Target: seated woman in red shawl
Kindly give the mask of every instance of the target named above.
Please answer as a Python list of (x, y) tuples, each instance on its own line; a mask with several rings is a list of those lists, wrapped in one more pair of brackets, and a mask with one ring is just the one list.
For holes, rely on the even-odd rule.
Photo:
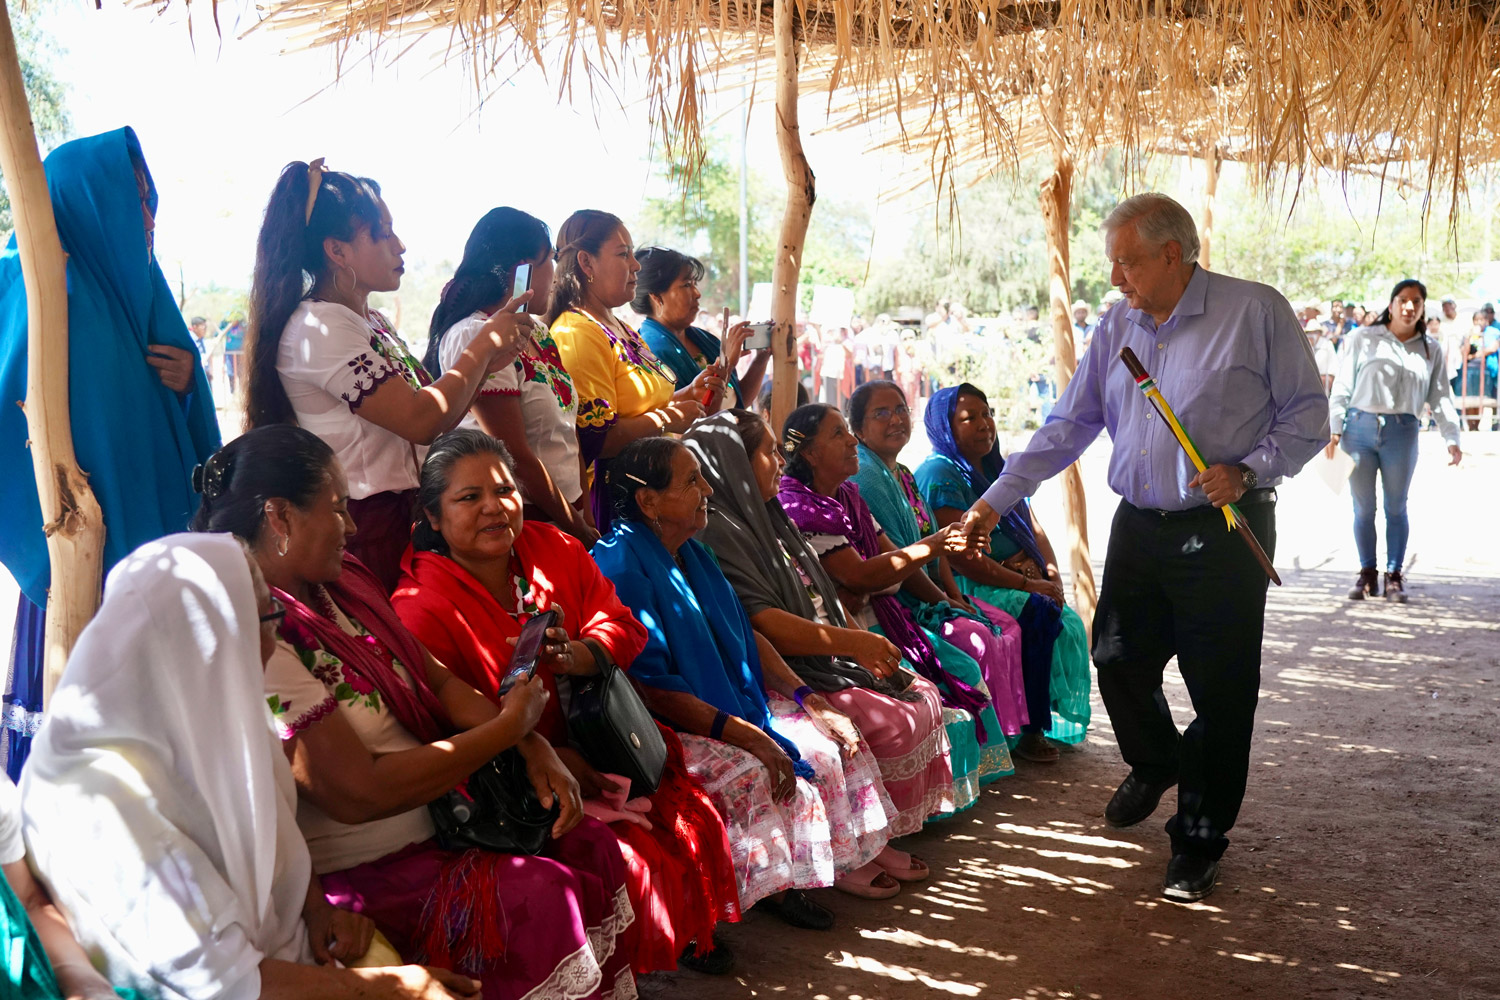
[[(297, 821), (328, 902), (370, 917), (403, 955), (479, 978), (485, 998), (566, 997), (582, 1000), (626, 1000), (637, 995), (628, 960), (633, 921), (625, 861), (610, 828), (584, 814), (578, 786), (547, 741), (534, 731), (551, 696), (538, 677), (514, 687), (503, 710), (445, 669), (399, 621), (380, 582), (345, 546), (356, 529), (348, 512), (347, 478), (332, 449), (312, 432), (294, 425), (274, 424), (249, 431), (212, 455), (195, 476), (203, 489), (195, 530), (233, 533), (247, 543), (279, 606), (261, 620), (280, 620), (263, 685), (298, 791)], [(489, 760), (514, 746), (543, 807), (560, 809), (547, 841), (538, 855), (446, 848), (439, 844), (428, 804), (446, 796)]]
[[(595, 648), (602, 648), (616, 663), (627, 667), (646, 644), (646, 631), (623, 604), (581, 543), (551, 525), (524, 521), (522, 504), (503, 444), (481, 431), (459, 429), (436, 440), (420, 474), (418, 525), (392, 602), (405, 625), (454, 672), (502, 706), (499, 684), (508, 671), (515, 640), (530, 615), (553, 608), (561, 612), (560, 627), (550, 629), (536, 674), (555, 696), (558, 675), (596, 675)], [(717, 974), (729, 972), (734, 956), (712, 939), (716, 921), (739, 919), (738, 893), (725, 826), (706, 794), (688, 774), (677, 735), (661, 726), (669, 757), (662, 780), (645, 813), (626, 811), (611, 824), (628, 862), (630, 898), (637, 916), (637, 946), (630, 960), (638, 973), (686, 967)], [(558, 697), (551, 697), (537, 727), (574, 774), (586, 800), (625, 790), (609, 777), (610, 762), (586, 759), (568, 745), (568, 732)]]

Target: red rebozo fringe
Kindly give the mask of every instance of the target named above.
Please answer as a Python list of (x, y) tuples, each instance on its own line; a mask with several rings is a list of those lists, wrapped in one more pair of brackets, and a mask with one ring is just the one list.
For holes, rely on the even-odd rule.
[(647, 816), (661, 829), (671, 830), (682, 849), (689, 884), (684, 885), (682, 895), (689, 904), (689, 913), (683, 914), (686, 933), (681, 937), (694, 939), (700, 956), (713, 947), (712, 931), (718, 920), (737, 922), (741, 919), (738, 888), (725, 824), (702, 787), (688, 772), (680, 741), (675, 733), (661, 726), (668, 754), (665, 770), (677, 779), (664, 782), (652, 797), (653, 809)]
[(512, 861), (509, 856), (480, 850), (468, 850), (458, 854), (445, 865), (423, 910), (422, 921), (423, 932), (418, 942), (420, 957), (424, 963), (476, 975), (486, 965), (494, 962), (505, 953), (506, 919), (499, 892), (493, 890), (506, 876), (500, 869)]

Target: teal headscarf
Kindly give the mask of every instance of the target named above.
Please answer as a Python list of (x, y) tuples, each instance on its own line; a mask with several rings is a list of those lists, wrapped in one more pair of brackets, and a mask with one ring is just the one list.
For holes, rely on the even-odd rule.
[[(220, 446), (220, 436), (206, 375), (200, 366), (185, 398), (166, 388), (146, 360), (148, 343), (197, 351), (147, 240), (135, 170), (138, 163), (147, 180), (147, 204), (154, 216), (158, 200), (133, 129), (124, 128), (63, 144), (46, 158), (45, 171), (60, 239), (68, 255), (69, 405), (76, 456), (104, 512), (104, 572), (139, 545), (185, 528), (199, 501), (191, 483), (192, 469)], [(28, 310), (15, 238), (0, 257), (0, 511), (0, 557), (31, 602), (45, 604), (50, 572), (24, 414), (18, 404), (26, 395)]]

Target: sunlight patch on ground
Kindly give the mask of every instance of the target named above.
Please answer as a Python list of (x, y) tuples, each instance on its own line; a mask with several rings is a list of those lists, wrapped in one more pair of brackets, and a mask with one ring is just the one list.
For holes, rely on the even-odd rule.
[(1387, 684), (1366, 680), (1357, 680), (1335, 676), (1324, 672), (1293, 668), (1280, 671), (1276, 676), (1280, 680), (1290, 684), (1316, 687), (1321, 686), (1366, 691), (1383, 691), (1398, 689), (1396, 684)]
[(866, 940), (883, 941), (910, 947), (937, 948), (955, 954), (989, 959), (994, 961), (1011, 963), (1019, 960), (1016, 954), (1003, 954), (977, 946), (963, 946), (946, 939), (934, 939), (909, 930), (884, 930), (860, 930), (860, 936)]
[(1349, 971), (1357, 971), (1369, 975), (1377, 982), (1386, 983), (1393, 979), (1402, 978), (1399, 973), (1392, 971), (1380, 971), (1352, 963), (1336, 963), (1334, 967)]
[(994, 827), (999, 831), (1018, 835), (1060, 840), (1079, 846), (1121, 849), (1142, 852), (1146, 850), (1143, 846), (1126, 841), (1090, 835), (1072, 834), (1046, 828), (1007, 823), (999, 823)]
[(840, 951), (838, 959), (833, 963), (836, 967), (856, 970), (904, 982), (919, 982), (930, 989), (960, 996), (979, 996), (988, 984), (982, 983), (971, 984), (938, 980), (917, 969), (887, 964), (868, 956), (857, 956), (845, 951)]

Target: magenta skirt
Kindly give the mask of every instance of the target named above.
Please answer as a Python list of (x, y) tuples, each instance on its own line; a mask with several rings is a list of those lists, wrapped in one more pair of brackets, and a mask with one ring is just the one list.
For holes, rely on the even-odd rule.
[(971, 596), (975, 608), (1002, 631), (999, 636), (982, 624), (969, 618), (954, 618), (943, 624), (942, 637), (975, 659), (979, 665), (997, 717), (1005, 734), (1010, 737), (1018, 734), (1029, 721), (1021, 657), (1021, 628), (1013, 617), (992, 605)]
[(619, 1000), (636, 996), (629, 960), (634, 916), (627, 896), (625, 863), (616, 836), (602, 823), (586, 818), (576, 829), (548, 844), (545, 856), (504, 855), (485, 851), (446, 852), (433, 841), (414, 844), (370, 863), (320, 876), (327, 900), (334, 905), (372, 918), (405, 960), (451, 968), (481, 981), (485, 1000), (561, 997)]

